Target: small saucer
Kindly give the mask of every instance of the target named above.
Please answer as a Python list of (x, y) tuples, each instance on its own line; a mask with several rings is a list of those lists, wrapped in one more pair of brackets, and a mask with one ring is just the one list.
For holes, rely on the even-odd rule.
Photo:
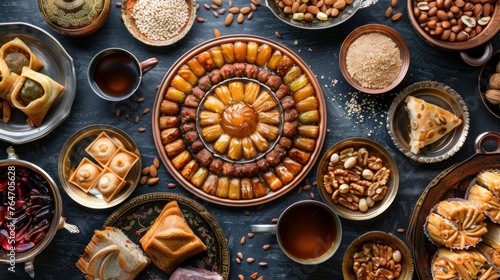
[[(60, 154), (58, 164), (58, 175), (63, 188), (70, 197), (76, 202), (86, 207), (96, 209), (103, 209), (115, 206), (122, 202), (130, 196), (135, 189), (141, 175), (141, 157), (136, 143), (123, 131), (115, 127), (107, 125), (100, 124), (88, 126), (74, 133), (67, 141), (63, 147)], [(88, 193), (83, 192), (79, 187), (69, 182), (69, 178), (78, 166), (84, 157), (91, 159), (94, 163), (99, 164), (84, 150), (104, 131), (117, 145), (138, 156), (138, 159), (124, 179), (126, 183), (122, 190), (110, 202), (105, 202), (99, 193), (92, 188)]]
[[(469, 130), (469, 112), (463, 99), (455, 90), (444, 84), (432, 81), (421, 81), (413, 84), (401, 91), (393, 101), (388, 111), (387, 118), (387, 129), (389, 134), (395, 145), (400, 151), (413, 160), (423, 163), (436, 163), (447, 159), (453, 155), (463, 146)], [(462, 119), (462, 124), (447, 134), (437, 141), (426, 146), (420, 149), (420, 154), (415, 154), (410, 151), (409, 138), (410, 132), (409, 119), (405, 101), (406, 97), (410, 95), (417, 97), (451, 112)]]

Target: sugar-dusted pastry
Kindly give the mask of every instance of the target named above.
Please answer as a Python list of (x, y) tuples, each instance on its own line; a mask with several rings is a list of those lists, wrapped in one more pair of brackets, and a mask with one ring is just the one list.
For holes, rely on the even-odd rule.
[(76, 169), (71, 175), (69, 179), (69, 182), (77, 186), (86, 193), (92, 188), (102, 171), (102, 168), (97, 165), (88, 159), (89, 158), (84, 157)]
[(407, 110), (409, 115), (410, 127), (410, 142), (411, 152), (418, 154), (423, 147), (435, 142), (451, 131), (462, 123), (461, 119), (452, 113), (436, 105), (427, 102), (421, 99), (412, 96), (408, 96), (405, 101)]
[(428, 216), (424, 226), (425, 232), (431, 240), (437, 244), (453, 249), (462, 249), (475, 246), (481, 239), (481, 238), (487, 231), (485, 216), (479, 208), (469, 201), (464, 199), (451, 199), (439, 202)]
[(59, 95), (63, 92), (65, 88), (48, 76), (38, 72), (34, 71), (27, 67), (24, 67), (22, 73), (16, 81), (12, 90), (11, 99), (13, 106), (24, 112), (28, 117), (27, 122), (32, 126), (40, 126), (45, 116)]
[(119, 177), (108, 168), (105, 168), (98, 179), (94, 187), (102, 194), (103, 198), (106, 202), (110, 202), (120, 191), (124, 187), (126, 183), (123, 179)]
[(43, 67), (43, 63), (31, 50), (22, 40), (16, 37), (16, 38), (8, 42), (1, 46), (0, 51), (0, 56), (3, 57), (11, 71), (17, 74), (17, 75), (21, 75), (23, 67), (28, 67), (33, 70), (37, 71)]
[(142, 247), (146, 253), (151, 259), (154, 264), (168, 274), (172, 274), (185, 259), (206, 251), (206, 247), (202, 241), (195, 235), (185, 220), (183, 215), (176, 201), (172, 201), (167, 203), (160, 214), (157, 218), (154, 223), (146, 233), (140, 240)]
[(150, 262), (150, 260), (140, 247), (129, 239), (120, 229), (112, 227), (107, 227), (103, 230), (96, 230), (90, 242), (86, 247), (83, 254), (77, 261), (76, 266), (85, 274), (87, 279), (100, 280), (120, 279), (121, 280), (133, 280)]
[(107, 133), (103, 131), (98, 136), (86, 149), (86, 152), (91, 155), (94, 159), (103, 165), (106, 165), (113, 156), (118, 149), (118, 145), (111, 139)]
[[(7, 96), (13, 87), (15, 81), (18, 77), (18, 75), (12, 72), (3, 58), (0, 55), (0, 98), (7, 100)], [(9, 97), (10, 99), (10, 94)]]
[(138, 157), (135, 153), (130, 152), (123, 148), (119, 148), (108, 163), (107, 166), (115, 173), (122, 178), (125, 178), (128, 173), (138, 159)]
[(470, 186), (466, 194), (465, 198), (473, 203), (479, 207), (483, 212), (487, 216), (495, 223), (500, 223), (500, 200), (488, 189), (478, 185), (474, 184), (474, 185)]
[(497, 280), (500, 276), (486, 259), (480, 252), (473, 248), (465, 250), (451, 250), (447, 248), (441, 248), (437, 250), (431, 265), (431, 270), (433, 279), (451, 279), (470, 280), (474, 279), (483, 280)]

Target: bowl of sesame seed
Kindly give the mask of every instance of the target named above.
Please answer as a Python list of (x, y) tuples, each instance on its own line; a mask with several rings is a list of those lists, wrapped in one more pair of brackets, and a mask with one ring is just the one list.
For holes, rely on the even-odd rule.
[(196, 0), (123, 0), (122, 7), (121, 17), (126, 27), (132, 36), (145, 44), (153, 46), (166, 46), (171, 45), (179, 41), (188, 33), (192, 26), (196, 17)]

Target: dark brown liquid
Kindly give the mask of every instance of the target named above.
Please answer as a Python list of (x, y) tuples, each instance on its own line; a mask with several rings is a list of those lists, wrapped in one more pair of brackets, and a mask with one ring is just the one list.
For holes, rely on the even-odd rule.
[(328, 211), (316, 205), (298, 205), (287, 212), (280, 222), (280, 226), (278, 230), (283, 248), (291, 255), (299, 259), (314, 259), (319, 257), (326, 253), (332, 246), (337, 234), (335, 225), (335, 221)]
[(139, 80), (140, 72), (136, 62), (130, 57), (124, 54), (112, 54), (105, 57), (98, 62), (94, 74), (94, 80), (100, 89), (105, 93), (111, 96), (121, 96), (129, 94), (137, 84)]

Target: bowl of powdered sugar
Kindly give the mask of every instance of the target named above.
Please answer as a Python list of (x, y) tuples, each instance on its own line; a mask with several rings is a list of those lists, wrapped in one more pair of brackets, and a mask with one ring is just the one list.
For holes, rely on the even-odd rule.
[(133, 36), (140, 41), (148, 45), (155, 46), (166, 46), (171, 45), (182, 39), (190, 30), (194, 22), (196, 15), (196, 4), (195, 0), (124, 0), (122, 3), (122, 10), (121, 17), (126, 27)]
[(342, 45), (339, 56), (341, 72), (350, 85), (363, 92), (371, 94), (379, 94), (387, 92), (391, 90), (401, 82), (405, 76), (409, 67), (410, 60), (408, 47), (400, 35), (394, 30), (384, 25), (378, 24), (367, 24), (356, 29), (347, 36)]

